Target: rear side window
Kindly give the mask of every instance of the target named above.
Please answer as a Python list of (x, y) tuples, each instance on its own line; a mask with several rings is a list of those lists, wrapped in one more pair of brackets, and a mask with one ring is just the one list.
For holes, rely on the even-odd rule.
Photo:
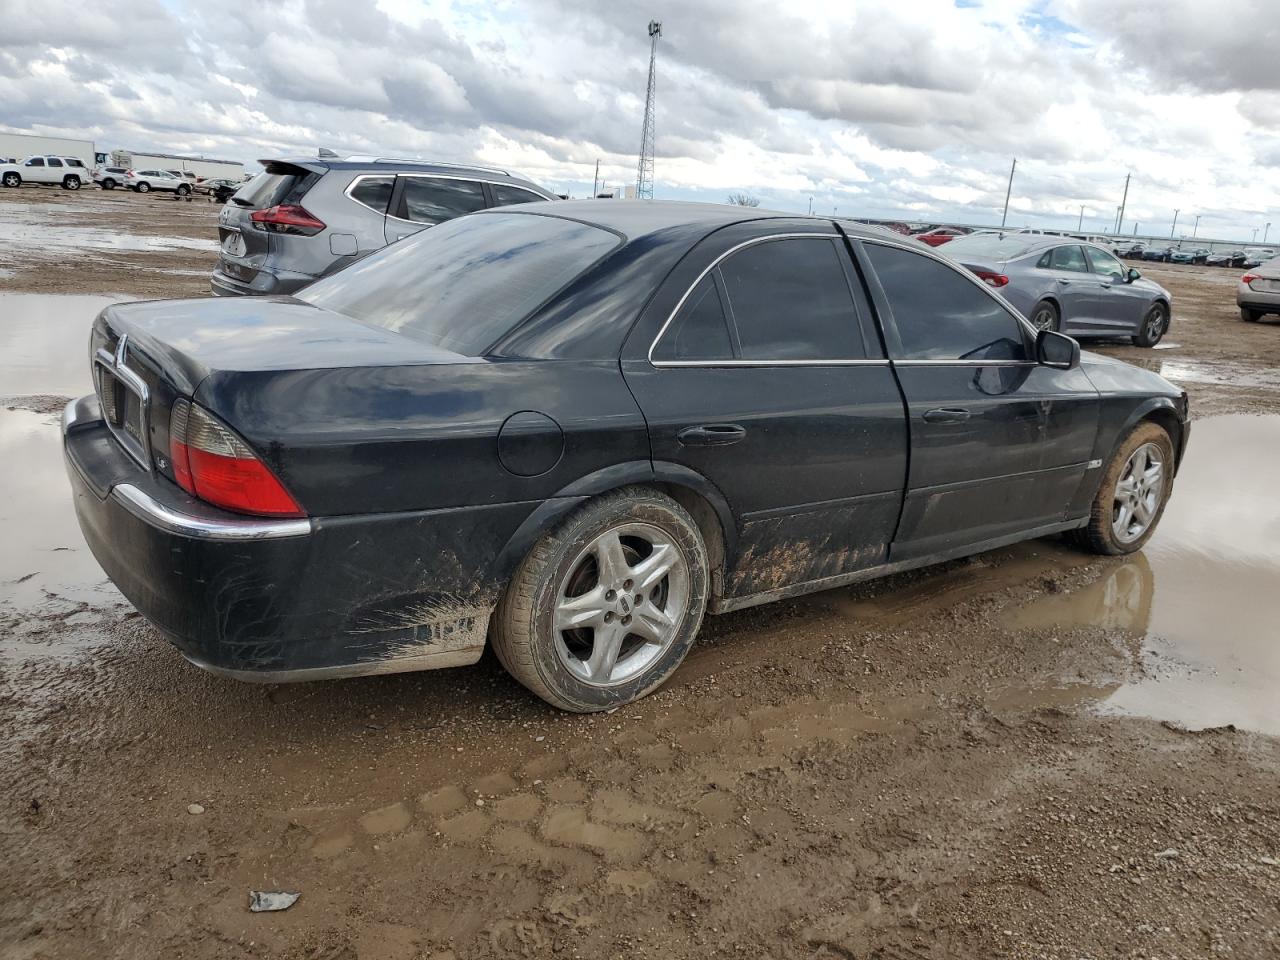
[(350, 195), (352, 199), (381, 215), (385, 215), (391, 196), (394, 184), (394, 175), (383, 177), (363, 177), (350, 189)]
[(63, 161), (57, 158), (48, 158), (48, 167), (63, 167)]
[(79, 160), (74, 158), (70, 158), (66, 161), (69, 166), (83, 168), (84, 164)]
[(1053, 248), (1049, 257), (1049, 267), (1056, 270), (1086, 273), (1090, 271), (1085, 258), (1083, 248), (1077, 245), (1066, 245)]
[(268, 165), (265, 171), (257, 175), (234, 194), (232, 200), (239, 205), (261, 209), (284, 203), (297, 203), (322, 175), (289, 165), (273, 163)]
[(708, 274), (695, 286), (669, 328), (654, 349), (652, 359), (657, 362), (690, 361), (710, 362), (733, 359), (733, 351), (727, 319), (714, 277)]
[(480, 183), (474, 181), (413, 176), (403, 178), (404, 184), (401, 202), (401, 217), (414, 222), (436, 224), (485, 208), (483, 189)]
[(893, 354), (894, 359), (1021, 361), (1027, 359), (1021, 324), (995, 299), (963, 274), (929, 257), (899, 248), (866, 241), (864, 248), (889, 303), (901, 346)]
[(852, 296), (834, 241), (825, 237), (779, 239), (756, 243), (730, 256), (719, 266), (740, 343), (743, 360), (842, 360), (867, 358)]
[(466, 356), (479, 356), (565, 286), (620, 244), (618, 236), (603, 230), (560, 218), (510, 213), (455, 219), (395, 243), (299, 291), (298, 299)]
[(490, 184), (490, 188), (493, 195), (494, 205), (499, 206), (532, 202), (546, 199), (530, 191), (520, 188), (503, 184)]

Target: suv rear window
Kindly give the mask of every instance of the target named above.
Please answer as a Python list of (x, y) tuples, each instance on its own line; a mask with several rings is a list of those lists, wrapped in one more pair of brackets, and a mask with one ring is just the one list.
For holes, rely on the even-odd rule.
[(318, 179), (321, 175), (287, 164), (272, 163), (237, 191), (231, 199), (240, 206), (262, 209), (288, 202), (298, 202)]
[(451, 220), (398, 242), (304, 288), (296, 297), (312, 304), (466, 356), (479, 356), (562, 288), (619, 245), (619, 237), (602, 229), (559, 218), (509, 213), (475, 215)]

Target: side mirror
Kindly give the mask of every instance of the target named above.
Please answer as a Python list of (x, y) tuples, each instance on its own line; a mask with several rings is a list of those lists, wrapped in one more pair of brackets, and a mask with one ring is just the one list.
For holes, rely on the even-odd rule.
[(1129, 268), (1124, 282), (1131, 283), (1141, 278), (1141, 273), (1135, 268)]
[(1079, 366), (1081, 353), (1079, 343), (1070, 337), (1055, 331), (1040, 330), (1036, 338), (1036, 358), (1038, 363), (1051, 368), (1069, 370)]

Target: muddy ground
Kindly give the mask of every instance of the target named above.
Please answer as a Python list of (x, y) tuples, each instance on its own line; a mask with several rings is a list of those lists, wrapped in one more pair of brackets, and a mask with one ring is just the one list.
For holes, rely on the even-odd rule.
[[(214, 246), (153, 248), (154, 238), (211, 239), (217, 207), (123, 194), (0, 191), (0, 412), (0, 737), (0, 958), (268, 958), (322, 960), (513, 957), (1178, 958), (1280, 955), (1280, 535), (1280, 325), (1243, 325), (1234, 314), (1235, 271), (1147, 265), (1177, 298), (1167, 349), (1096, 348), (1161, 370), (1190, 389), (1197, 418), (1191, 449), (1160, 532), (1139, 556), (1103, 562), (1048, 539), (904, 576), (711, 619), (689, 660), (663, 692), (607, 716), (559, 715), (512, 683), (490, 658), (471, 669), (297, 686), (255, 687), (212, 678), (187, 665), (104, 581), (75, 531), (57, 446), (57, 403), (79, 387), (84, 329), (105, 296), (204, 295)], [(296, 890), (302, 897), (286, 913), (249, 913), (249, 890)]]

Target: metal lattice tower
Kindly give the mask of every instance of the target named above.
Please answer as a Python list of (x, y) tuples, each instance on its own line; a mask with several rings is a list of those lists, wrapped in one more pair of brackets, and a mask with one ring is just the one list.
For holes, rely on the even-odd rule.
[(653, 193), (655, 147), (655, 86), (657, 41), (661, 35), (661, 22), (654, 20), (648, 24), (648, 33), (651, 39), (651, 54), (649, 66), (647, 92), (643, 122), (642, 141), (637, 174), (636, 196), (640, 199), (652, 199)]

